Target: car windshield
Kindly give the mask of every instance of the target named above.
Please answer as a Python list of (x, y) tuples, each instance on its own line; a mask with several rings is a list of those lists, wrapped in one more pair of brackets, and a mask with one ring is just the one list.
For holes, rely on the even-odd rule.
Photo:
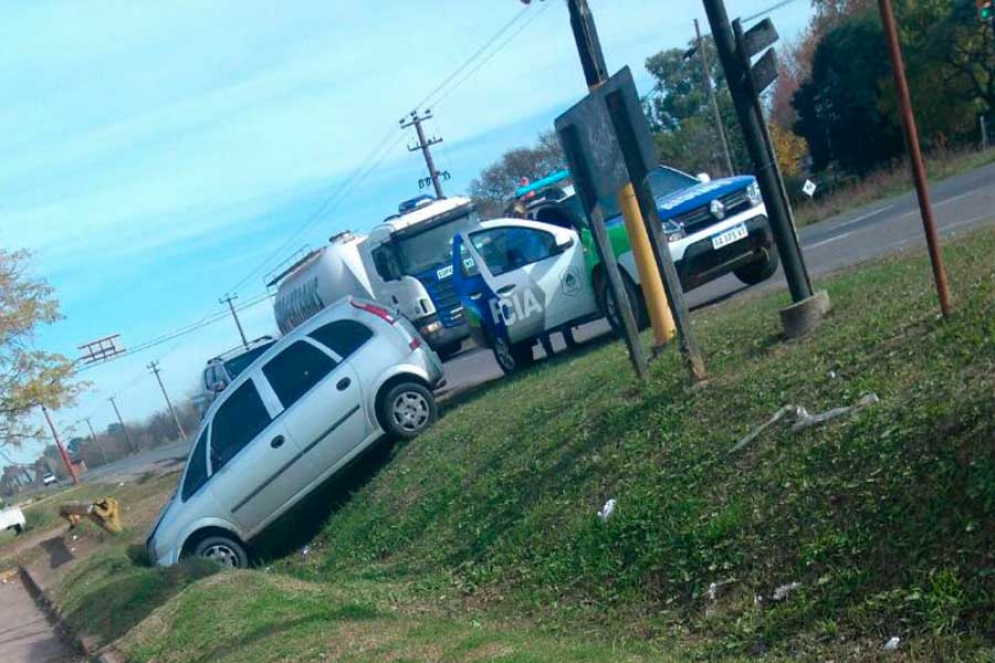
[(671, 168), (665, 167), (658, 167), (649, 173), (648, 180), (651, 188), (655, 197), (659, 198), (667, 196), (697, 184), (698, 180), (686, 174)]
[(272, 341), (253, 348), (244, 353), (225, 361), (225, 368), (232, 380), (233, 380), (249, 366), (276, 341)]
[(460, 232), (476, 228), (481, 222), (476, 210), (465, 215), (458, 217), (442, 225), (436, 226), (414, 235), (406, 235), (395, 244), (406, 275), (415, 275), (437, 266), (451, 263), (453, 237)]

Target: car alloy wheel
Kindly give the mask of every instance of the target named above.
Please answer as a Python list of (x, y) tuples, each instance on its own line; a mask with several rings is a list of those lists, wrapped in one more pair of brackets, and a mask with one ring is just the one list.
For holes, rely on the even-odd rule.
[(392, 405), (392, 416), (398, 427), (407, 432), (414, 433), (423, 429), (431, 421), (431, 408), (426, 398), (420, 393), (416, 391), (404, 391), (396, 396)]
[(225, 543), (216, 543), (209, 546), (201, 553), (201, 557), (214, 561), (227, 568), (236, 569), (240, 567), (240, 559), (238, 553), (229, 545)]
[(500, 368), (507, 373), (512, 373), (518, 368), (517, 363), (508, 342), (504, 338), (499, 338), (495, 340), (493, 351)]

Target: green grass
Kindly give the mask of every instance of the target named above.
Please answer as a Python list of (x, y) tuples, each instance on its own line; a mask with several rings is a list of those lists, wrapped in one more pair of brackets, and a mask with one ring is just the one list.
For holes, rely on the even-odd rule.
[[(993, 660), (995, 651), (995, 233), (983, 230), (951, 243), (946, 251), (956, 311), (951, 321), (939, 321), (928, 263), (922, 256), (891, 258), (826, 281), (835, 311), (813, 337), (798, 343), (780, 340), (777, 311), (786, 297), (742, 297), (694, 317), (711, 378), (705, 387), (691, 388), (674, 349), (654, 362), (652, 381), (636, 383), (620, 346), (614, 342), (562, 357), (454, 405), (431, 432), (400, 449), (369, 479), (349, 485), (356, 495), (335, 508), (305, 554), (272, 561), (271, 568), (198, 580), (192, 570), (150, 570), (129, 565), (119, 550), (76, 571), (64, 596), (70, 612), (110, 640), (129, 629), (121, 645), (133, 660), (317, 660), (322, 652), (337, 660), (658, 660), (662, 657), (739, 659), (765, 653), (774, 658), (876, 659), (886, 638), (898, 635), (909, 660)], [(803, 405), (814, 412), (854, 402), (871, 391), (882, 400), (855, 415), (799, 432), (775, 425), (737, 455), (728, 453), (737, 440), (786, 404)], [(90, 612), (119, 593), (143, 606), (116, 627)], [(608, 497), (618, 500), (615, 515), (604, 524), (594, 515)], [(800, 587), (779, 602), (772, 599), (776, 588), (796, 581)]]

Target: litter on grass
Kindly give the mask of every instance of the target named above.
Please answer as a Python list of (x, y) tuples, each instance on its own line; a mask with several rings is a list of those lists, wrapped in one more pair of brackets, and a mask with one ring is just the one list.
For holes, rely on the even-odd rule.
[(796, 581), (777, 587), (774, 591), (772, 597), (773, 601), (780, 601), (784, 599), (792, 592), (800, 588), (801, 584)]
[(616, 506), (616, 500), (613, 498), (608, 500), (597, 514), (597, 516), (602, 522), (606, 522), (610, 518), (614, 511)]
[(735, 453), (757, 438), (768, 428), (789, 415), (794, 417), (795, 421), (790, 430), (797, 432), (839, 417), (852, 414), (868, 406), (881, 402), (876, 394), (871, 393), (863, 396), (854, 404), (850, 406), (834, 408), (821, 413), (811, 414), (805, 407), (794, 405), (786, 405), (779, 410), (766, 422), (738, 441), (736, 445), (730, 449), (729, 453)]
[(892, 636), (883, 646), (883, 651), (895, 651), (898, 649), (900, 642), (900, 638), (897, 636)]

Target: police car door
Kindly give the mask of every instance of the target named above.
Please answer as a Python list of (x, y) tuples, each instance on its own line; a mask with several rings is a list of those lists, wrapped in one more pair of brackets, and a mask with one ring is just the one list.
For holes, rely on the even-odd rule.
[[(525, 221), (486, 223), (483, 228), (468, 234), (468, 247), (486, 285), (487, 305), (495, 321), (502, 321), (512, 344), (532, 338), (573, 318), (575, 287), (583, 277), (583, 258), (576, 235), (573, 231), (541, 223)], [(566, 281), (572, 285), (564, 289)]]

